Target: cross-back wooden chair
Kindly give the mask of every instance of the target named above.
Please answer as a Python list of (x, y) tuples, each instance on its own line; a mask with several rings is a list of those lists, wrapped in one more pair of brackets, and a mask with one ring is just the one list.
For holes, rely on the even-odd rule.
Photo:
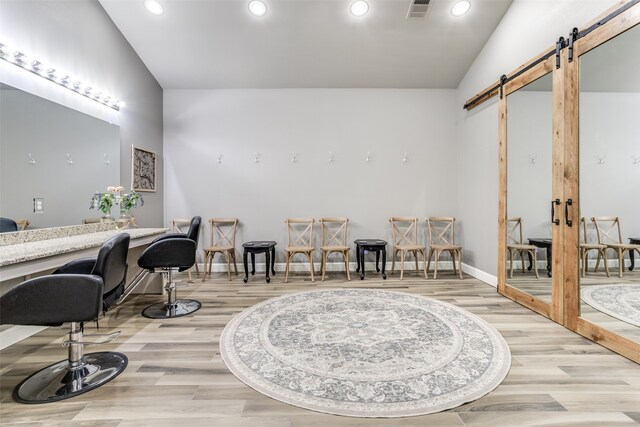
[(207, 274), (211, 275), (214, 256), (218, 253), (225, 256), (227, 264), (228, 279), (231, 280), (231, 261), (233, 261), (234, 269), (236, 276), (238, 273), (236, 258), (235, 244), (237, 229), (239, 222), (238, 218), (209, 218), (210, 230), (210, 246), (204, 249), (204, 270), (202, 282), (206, 280)]
[[(171, 220), (171, 232), (178, 233), (187, 233), (191, 223), (191, 219), (176, 218)], [(198, 265), (197, 260), (193, 267), (188, 270), (188, 280), (190, 284), (192, 281), (192, 270), (195, 266), (197, 276), (200, 274)]]
[(598, 270), (601, 258), (604, 260), (605, 271), (608, 278), (610, 274), (606, 260), (606, 245), (593, 242), (590, 242), (587, 225), (585, 218), (581, 216), (580, 222), (581, 228), (580, 232), (581, 232), (579, 247), (579, 253), (581, 261), (581, 274), (583, 278), (586, 277), (586, 272), (588, 268), (588, 252), (592, 250), (597, 250), (598, 252), (596, 264), (594, 272)]
[(16, 222), (18, 229), (18, 231), (22, 231), (28, 229), (26, 228), (30, 225), (30, 221), (26, 219), (19, 219), (14, 221)]
[(311, 277), (312, 282), (315, 282), (314, 272), (313, 253), (314, 249), (313, 244), (313, 224), (315, 220), (311, 218), (290, 218), (285, 220), (287, 227), (288, 242), (285, 251), (286, 258), (285, 283), (287, 283), (290, 266), (290, 262), (294, 255), (298, 253), (304, 254), (309, 258)]
[(348, 280), (350, 280), (349, 261), (349, 254), (350, 248), (347, 243), (348, 231), (348, 218), (332, 218), (320, 218), (322, 233), (322, 242), (321, 246), (322, 256), (321, 266), (322, 276), (322, 281), (324, 281), (328, 256), (332, 253), (339, 253), (343, 255), (344, 259), (346, 275)]
[[(598, 239), (598, 243), (602, 245), (606, 245), (605, 254), (607, 249), (615, 250), (618, 260), (618, 274), (620, 278), (623, 276), (624, 262), (624, 256), (625, 252), (636, 251), (640, 256), (640, 245), (634, 244), (627, 244), (623, 243), (621, 228), (619, 217), (615, 216), (610, 217), (593, 217), (592, 220), (596, 228)], [(604, 261), (606, 266), (607, 260), (606, 255)]]
[(453, 268), (454, 276), (456, 273), (456, 258), (458, 262), (458, 271), (460, 279), (462, 279), (461, 254), (462, 247), (455, 244), (455, 217), (430, 217), (426, 219), (427, 223), (429, 238), (429, 252), (426, 271), (428, 276), (431, 260), (433, 255), (435, 255), (434, 268), (434, 279), (438, 278), (437, 277), (439, 256), (446, 251), (450, 254), (453, 262)]
[(514, 255), (520, 254), (523, 274), (525, 270), (525, 254), (530, 254), (533, 260), (532, 264), (536, 276), (539, 280), (539, 274), (537, 268), (537, 257), (536, 246), (527, 244), (524, 244), (522, 226), (523, 221), (521, 217), (513, 217), (507, 219), (507, 248), (510, 264), (510, 278), (513, 278)]
[(426, 246), (422, 246), (417, 243), (417, 217), (392, 217), (390, 220), (392, 228), (393, 251), (392, 260), (392, 269), (391, 273), (393, 274), (395, 269), (395, 262), (398, 251), (400, 254), (400, 261), (401, 273), (400, 280), (403, 280), (404, 270), (404, 264), (406, 253), (408, 252), (413, 254), (415, 262), (416, 272), (419, 272), (418, 259), (418, 253), (422, 254), (423, 260), (423, 271), (426, 279), (428, 277), (426, 267)]

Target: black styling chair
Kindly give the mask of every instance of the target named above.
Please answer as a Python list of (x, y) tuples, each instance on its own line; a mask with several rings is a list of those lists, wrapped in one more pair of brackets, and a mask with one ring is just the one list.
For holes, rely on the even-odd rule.
[(168, 301), (154, 304), (146, 308), (141, 312), (144, 317), (155, 319), (161, 319), (179, 317), (193, 313), (201, 308), (201, 303), (195, 300), (187, 299), (177, 299), (177, 286), (173, 279), (173, 271), (183, 272), (189, 269), (195, 264), (197, 244), (201, 219), (200, 215), (192, 218), (188, 233), (168, 233), (157, 238), (144, 250), (138, 261), (138, 266), (142, 269), (127, 288), (124, 295), (118, 302), (119, 305), (150, 273), (161, 272), (164, 276), (165, 289), (168, 295)]
[(16, 222), (13, 220), (8, 218), (0, 217), (0, 233), (9, 232), (13, 232), (18, 231), (18, 227)]
[(48, 403), (70, 398), (97, 388), (115, 378), (126, 368), (128, 361), (126, 355), (116, 352), (100, 352), (84, 354), (84, 344), (101, 344), (114, 340), (120, 332), (93, 335), (103, 339), (88, 343), (83, 335), (83, 322), (96, 320), (105, 309), (105, 303), (124, 286), (127, 267), (126, 262), (130, 238), (129, 234), (121, 233), (103, 244), (96, 258), (73, 261), (57, 270), (51, 275), (35, 278), (21, 283), (0, 296), (0, 324), (58, 326), (66, 322), (71, 322), (69, 335), (62, 343), (68, 347), (68, 359), (49, 366), (29, 376), (16, 386), (12, 395), (16, 401), (23, 403)]

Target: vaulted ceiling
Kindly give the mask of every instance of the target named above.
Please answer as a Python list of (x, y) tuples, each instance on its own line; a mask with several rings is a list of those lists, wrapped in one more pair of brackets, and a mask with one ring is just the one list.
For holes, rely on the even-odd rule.
[(471, 10), (463, 17), (454, 17), (450, 12), (455, 0), (432, 0), (425, 18), (406, 18), (411, 0), (368, 0), (370, 10), (365, 16), (357, 18), (348, 13), (351, 0), (265, 0), (269, 11), (261, 18), (249, 14), (246, 0), (158, 0), (165, 9), (162, 15), (152, 15), (144, 8), (142, 0), (99, 0), (103, 7), (164, 89), (251, 88), (456, 88), (467, 70), (511, 4), (511, 0), (472, 0)]

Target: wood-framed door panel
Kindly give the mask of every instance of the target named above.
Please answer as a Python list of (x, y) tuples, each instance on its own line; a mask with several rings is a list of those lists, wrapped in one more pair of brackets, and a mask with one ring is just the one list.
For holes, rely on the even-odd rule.
[[(563, 310), (563, 294), (562, 290), (563, 270), (562, 260), (556, 255), (562, 252), (562, 236), (560, 227), (554, 226), (552, 232), (553, 250), (551, 290), (552, 294), (550, 303), (513, 286), (507, 276), (507, 264), (506, 257), (507, 251), (508, 185), (508, 143), (507, 139), (508, 99), (510, 95), (527, 85), (551, 73), (552, 77), (552, 100), (553, 117), (556, 117), (558, 108), (563, 108), (564, 102), (555, 94), (559, 93), (557, 87), (561, 82), (555, 68), (555, 57), (551, 57), (538, 64), (504, 85), (503, 90), (503, 95), (498, 104), (499, 116), (499, 176), (498, 231), (499, 235), (498, 254), (498, 291), (503, 295), (536, 312), (558, 322), (562, 322)], [(551, 141), (552, 147), (552, 198), (547, 201), (557, 198), (563, 199), (562, 171), (563, 157), (564, 153), (558, 143), (561, 130), (556, 127), (562, 123), (554, 120), (552, 125), (553, 129)], [(563, 220), (561, 209), (557, 209), (557, 217)]]

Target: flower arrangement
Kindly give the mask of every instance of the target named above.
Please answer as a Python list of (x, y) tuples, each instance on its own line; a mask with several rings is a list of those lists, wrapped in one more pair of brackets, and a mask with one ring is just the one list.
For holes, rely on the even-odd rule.
[(121, 215), (128, 215), (130, 210), (138, 206), (138, 202), (140, 202), (140, 206), (144, 205), (144, 201), (140, 195), (140, 194), (134, 191), (123, 195), (119, 194), (125, 189), (121, 186), (112, 186), (107, 187), (107, 191), (102, 193), (96, 191), (91, 199), (89, 209), (98, 209), (106, 216), (110, 216), (111, 209), (114, 204), (120, 206)]

